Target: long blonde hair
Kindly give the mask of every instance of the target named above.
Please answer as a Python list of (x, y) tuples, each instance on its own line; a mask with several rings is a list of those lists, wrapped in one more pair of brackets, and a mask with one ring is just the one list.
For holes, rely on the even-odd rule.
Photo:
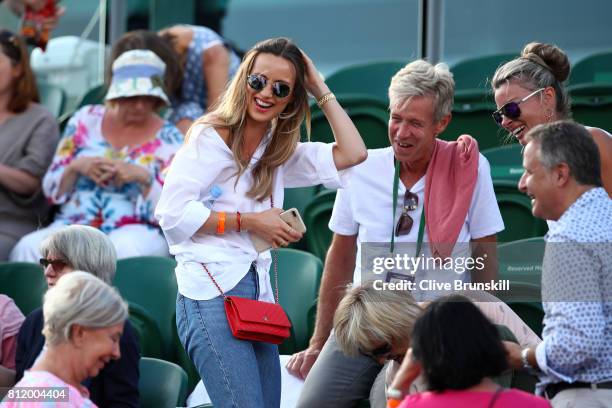
[(288, 160), (294, 152), (300, 137), (300, 127), (304, 119), (308, 140), (310, 136), (310, 112), (308, 104), (308, 97), (304, 82), (305, 72), (305, 66), (302, 54), (298, 47), (290, 40), (286, 38), (274, 38), (257, 43), (252, 49), (247, 52), (236, 74), (219, 101), (208, 114), (197, 120), (194, 125), (200, 124), (223, 127), (229, 129), (229, 145), (238, 169), (236, 176), (240, 177), (245, 171), (249, 163), (249, 158), (243, 158), (241, 152), (244, 145), (244, 130), (247, 112), (247, 88), (246, 80), (258, 55), (265, 53), (284, 58), (294, 66), (296, 74), (296, 78), (292, 93), (292, 99), (279, 117), (272, 120), (271, 127), (271, 139), (264, 153), (255, 166), (252, 172), (253, 184), (246, 196), (262, 201), (271, 196), (274, 170)]

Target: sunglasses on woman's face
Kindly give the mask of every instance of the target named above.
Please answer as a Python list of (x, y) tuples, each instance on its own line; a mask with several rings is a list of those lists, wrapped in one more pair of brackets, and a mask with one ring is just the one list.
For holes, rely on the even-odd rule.
[(413, 211), (417, 209), (418, 205), (418, 196), (414, 193), (407, 190), (404, 195), (404, 199), (402, 212), (398, 220), (395, 230), (395, 236), (407, 235), (411, 231), (413, 224), (413, 220), (408, 213), (409, 211)]
[(519, 105), (538, 93), (544, 90), (546, 88), (540, 88), (516, 102), (512, 101), (505, 104), (501, 107), (492, 113), (493, 118), (497, 125), (501, 126), (503, 119), (502, 115), (510, 119), (514, 120), (518, 119), (521, 115), (521, 111)]
[[(247, 83), (251, 88), (257, 92), (262, 91), (266, 86), (268, 82), (267, 78), (261, 75), (257, 74), (252, 74), (247, 77)], [(285, 98), (290, 94), (291, 90), (290, 86), (283, 82), (277, 81), (272, 84), (272, 91), (275, 96), (279, 98)]]
[(392, 347), (389, 343), (382, 346), (375, 349), (371, 351), (365, 351), (360, 349), (359, 352), (362, 356), (368, 357), (378, 362), (381, 359), (390, 360), (394, 360), (401, 364), (404, 356), (397, 354), (392, 354)]
[(50, 265), (51, 265), (54, 272), (58, 273), (62, 271), (68, 264), (69, 263), (65, 260), (61, 259), (54, 259), (40, 258), (39, 261), (40, 265), (45, 269)]

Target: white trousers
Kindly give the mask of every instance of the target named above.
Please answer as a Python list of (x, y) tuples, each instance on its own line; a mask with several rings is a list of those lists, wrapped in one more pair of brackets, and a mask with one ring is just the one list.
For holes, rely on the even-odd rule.
[[(140, 224), (128, 224), (112, 231), (108, 236), (115, 247), (118, 259), (141, 256), (169, 256), (167, 243), (159, 230)], [(15, 262), (38, 262), (41, 256), (40, 251), (40, 245), (43, 240), (54, 232), (66, 227), (66, 223), (56, 222), (47, 227), (28, 234), (21, 238), (10, 253), (9, 260)]]

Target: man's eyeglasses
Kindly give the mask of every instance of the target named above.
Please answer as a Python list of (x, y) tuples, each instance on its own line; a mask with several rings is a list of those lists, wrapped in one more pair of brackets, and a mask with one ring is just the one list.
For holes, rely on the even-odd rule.
[(418, 205), (418, 196), (414, 193), (407, 190), (404, 195), (404, 199), (402, 212), (398, 220), (395, 230), (395, 236), (399, 236), (406, 235), (411, 231), (413, 224), (413, 220), (408, 213), (409, 211), (413, 211), (417, 209)]
[[(267, 84), (268, 80), (267, 78), (261, 75), (257, 74), (252, 74), (247, 77), (247, 84), (254, 90), (258, 92), (264, 89)], [(275, 96), (279, 98), (285, 98), (290, 94), (291, 90), (290, 86), (283, 82), (277, 81), (272, 84), (272, 91)]]
[(394, 360), (400, 363), (403, 359), (404, 355), (400, 354), (392, 354), (392, 346), (388, 343), (375, 349), (370, 351), (365, 351), (360, 349), (359, 352), (362, 356), (368, 357), (376, 361), (381, 359), (390, 360)]
[(61, 272), (68, 264), (69, 263), (65, 260), (61, 259), (55, 259), (40, 258), (39, 263), (42, 267), (46, 269), (49, 265), (51, 265), (53, 270), (57, 273)]
[(519, 105), (527, 100), (533, 96), (544, 90), (546, 88), (541, 88), (526, 96), (518, 101), (512, 101), (505, 104), (501, 107), (492, 113), (493, 118), (496, 123), (501, 126), (503, 119), (502, 115), (508, 118), (512, 120), (518, 119), (521, 115), (521, 111)]

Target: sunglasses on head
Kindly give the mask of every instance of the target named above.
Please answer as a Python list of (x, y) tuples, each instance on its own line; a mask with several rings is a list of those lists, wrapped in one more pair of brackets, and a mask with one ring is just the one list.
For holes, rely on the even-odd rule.
[[(265, 88), (268, 82), (267, 78), (261, 75), (257, 74), (252, 74), (247, 77), (247, 84), (255, 91), (259, 92)], [(272, 91), (275, 96), (279, 98), (283, 98), (287, 97), (291, 93), (291, 89), (289, 85), (283, 82), (277, 81), (272, 83)]]
[(521, 111), (519, 105), (527, 100), (533, 96), (544, 90), (546, 88), (541, 88), (526, 96), (518, 101), (512, 101), (505, 104), (501, 107), (492, 113), (493, 118), (496, 123), (501, 126), (503, 119), (502, 115), (508, 118), (512, 120), (518, 119), (521, 115)]
[(61, 272), (68, 264), (69, 263), (65, 260), (61, 259), (55, 259), (40, 258), (39, 263), (42, 267), (46, 269), (49, 265), (51, 265), (54, 271), (57, 272)]
[(395, 230), (395, 236), (399, 236), (406, 235), (411, 231), (413, 224), (413, 220), (408, 213), (409, 211), (413, 211), (417, 209), (418, 205), (418, 196), (414, 193), (407, 190), (404, 195), (403, 207), (402, 212), (398, 220)]

